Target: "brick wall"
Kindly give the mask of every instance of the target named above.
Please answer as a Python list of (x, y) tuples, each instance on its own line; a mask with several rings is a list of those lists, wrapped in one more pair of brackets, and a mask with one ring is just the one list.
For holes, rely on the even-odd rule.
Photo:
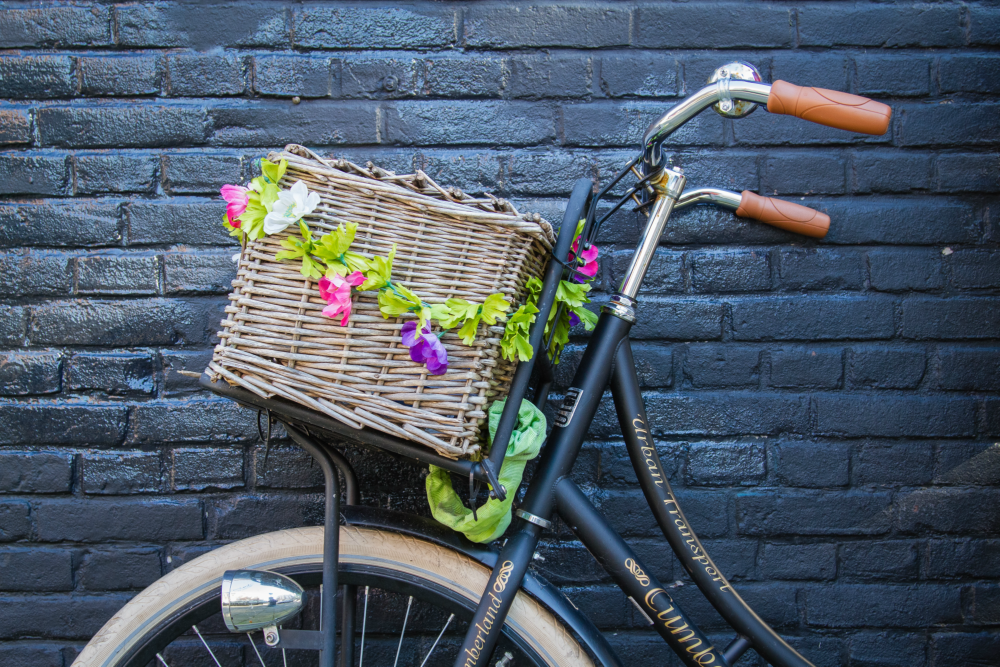
[[(3, 3), (0, 13), (0, 504), (0, 665), (67, 666), (83, 642), (129, 597), (174, 566), (223, 541), (321, 519), (320, 476), (292, 446), (274, 452), (265, 478), (252, 416), (204, 392), (178, 371), (205, 367), (233, 269), (217, 191), (221, 183), (247, 181), (254, 158), (291, 141), (399, 171), (422, 168), (444, 184), (500, 194), (555, 221), (576, 177), (608, 178), (631, 155), (646, 124), (704, 81), (715, 67), (738, 57), (755, 63), (765, 75), (884, 99), (895, 109), (890, 133), (873, 139), (759, 112), (737, 123), (706, 113), (671, 140), (669, 152), (692, 184), (775, 194), (826, 210), (834, 222), (828, 238), (814, 243), (710, 209), (685, 212), (672, 220), (644, 289), (634, 344), (656, 437), (693, 524), (749, 602), (818, 665), (993, 665), (1000, 646), (1000, 462), (992, 439), (1000, 434), (999, 256), (1000, 8), (990, 3), (897, 4), (701, 2), (682, 3), (499, 4), (428, 2), (404, 5), (247, 2), (233, 5)], [(713, 634), (724, 629), (662, 545), (627, 462), (608, 400), (577, 467), (577, 476), (665, 581), (679, 581), (676, 594)], [(539, 550), (538, 569), (569, 592), (634, 664), (669, 661), (664, 648), (586, 554), (562, 530)], [(424, 512), (421, 471), (355, 452), (369, 503)], [(612, 291), (638, 238), (638, 219), (625, 212), (605, 226), (599, 291)], [(560, 370), (565, 387), (583, 337)]]

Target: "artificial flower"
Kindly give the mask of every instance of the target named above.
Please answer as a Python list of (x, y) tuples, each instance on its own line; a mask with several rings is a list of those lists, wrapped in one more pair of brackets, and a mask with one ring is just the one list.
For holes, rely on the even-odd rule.
[(402, 335), (402, 344), (409, 348), (410, 356), (415, 363), (425, 363), (431, 375), (440, 375), (446, 373), (448, 368), (447, 352), (437, 335), (433, 334), (426, 326), (418, 334), (417, 329), (417, 321), (411, 320), (404, 324), (401, 331)]
[(581, 253), (578, 252), (579, 237), (574, 240), (571, 248), (576, 258), (584, 260), (584, 265), (575, 267), (577, 272), (572, 275), (572, 280), (579, 283), (584, 282), (584, 278), (578, 274), (582, 274), (591, 277), (597, 274), (598, 266), (597, 260), (598, 254), (598, 246), (592, 245)]
[(246, 210), (249, 199), (249, 189), (240, 186), (227, 184), (220, 189), (220, 193), (222, 197), (227, 203), (226, 215), (231, 226), (235, 228), (239, 228), (241, 223), (238, 219)]
[(304, 216), (313, 212), (320, 202), (320, 197), (318, 193), (310, 192), (305, 184), (300, 180), (294, 183), (289, 190), (279, 192), (277, 200), (271, 205), (271, 210), (264, 219), (264, 232), (269, 235), (278, 233), (286, 229), (290, 225), (298, 221)]
[(346, 326), (352, 308), (351, 295), (351, 287), (360, 285), (364, 280), (364, 276), (359, 272), (355, 272), (345, 277), (333, 273), (331, 278), (322, 277), (319, 282), (319, 290), (321, 297), (330, 304), (321, 312), (326, 316), (334, 319), (340, 313), (342, 316), (339, 326)]

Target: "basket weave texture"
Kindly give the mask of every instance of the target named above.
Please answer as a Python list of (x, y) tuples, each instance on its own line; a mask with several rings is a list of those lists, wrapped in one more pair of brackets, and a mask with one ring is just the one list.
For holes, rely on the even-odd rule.
[[(240, 255), (238, 269), (209, 373), (214, 381), (220, 377), (266, 398), (279, 396), (322, 412), (354, 428), (368, 427), (429, 446), (448, 458), (476, 458), (484, 442), (487, 404), (506, 395), (515, 364), (501, 358), (499, 344), (504, 327), (480, 324), (474, 344), (466, 346), (453, 330), (440, 338), (449, 355), (446, 375), (429, 375), (426, 366), (411, 361), (408, 348), (401, 344), (401, 328), (412, 316), (384, 319), (374, 292), (354, 292), (352, 313), (346, 327), (320, 313), (327, 304), (319, 295), (316, 282), (301, 275), (298, 262), (275, 260), (281, 241), (298, 232), (294, 225), (285, 232), (247, 242)], [(365, 169), (344, 160), (322, 159), (302, 146), (288, 145), (283, 152), (268, 155), (270, 161), (288, 160), (288, 168), (278, 187), (285, 190), (300, 179), (322, 198), (319, 207), (304, 219), (317, 238), (343, 223), (359, 224), (351, 251), (385, 257), (396, 243), (393, 278), (433, 305), (455, 297), (478, 303), (498, 291), (517, 308), (524, 300), (527, 280), (542, 273), (553, 238), (551, 225), (537, 216), (521, 215), (506, 201), (487, 195), (474, 199), (455, 189), (445, 190), (422, 172), (400, 176), (368, 164)]]

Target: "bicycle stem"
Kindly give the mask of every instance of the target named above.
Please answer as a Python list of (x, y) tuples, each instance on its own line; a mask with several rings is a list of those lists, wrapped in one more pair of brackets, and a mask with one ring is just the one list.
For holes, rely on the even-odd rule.
[(660, 166), (661, 156), (658, 148), (666, 138), (686, 122), (706, 108), (724, 99), (737, 99), (763, 104), (767, 104), (771, 89), (770, 84), (735, 79), (723, 78), (713, 84), (705, 87), (676, 105), (660, 118), (651, 124), (646, 131), (643, 138), (643, 163), (647, 172)]
[(632, 299), (636, 298), (640, 286), (652, 260), (670, 215), (683, 191), (686, 179), (681, 169), (672, 169), (664, 168), (658, 176), (651, 181), (656, 197), (643, 236), (622, 282), (619, 292)]

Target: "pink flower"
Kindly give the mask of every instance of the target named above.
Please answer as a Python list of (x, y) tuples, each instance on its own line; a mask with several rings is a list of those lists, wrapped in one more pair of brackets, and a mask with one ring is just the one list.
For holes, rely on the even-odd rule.
[[(598, 266), (597, 260), (598, 254), (598, 246), (592, 245), (581, 253), (577, 254), (578, 250), (579, 236), (573, 243), (571, 248), (576, 258), (582, 258), (586, 262), (581, 266), (579, 266), (575, 269), (580, 273), (592, 277), (597, 274)], [(579, 274), (573, 274), (572, 280), (576, 282), (584, 282), (584, 280)]]
[(325, 316), (333, 318), (342, 313), (340, 326), (346, 326), (352, 308), (351, 295), (351, 287), (361, 285), (365, 279), (361, 272), (356, 271), (344, 278), (336, 274), (330, 279), (325, 277), (321, 278), (318, 285), (321, 298), (327, 301), (329, 305), (321, 311)]
[(447, 352), (437, 335), (433, 334), (426, 326), (420, 333), (417, 333), (417, 323), (414, 319), (405, 323), (402, 328), (402, 344), (409, 348), (411, 359), (417, 363), (425, 363), (431, 375), (440, 375), (446, 373), (448, 366)]
[(236, 228), (240, 228), (239, 216), (245, 212), (248, 204), (248, 196), (249, 190), (240, 186), (228, 184), (219, 189), (222, 197), (227, 203), (227, 207), (226, 214), (230, 224)]

